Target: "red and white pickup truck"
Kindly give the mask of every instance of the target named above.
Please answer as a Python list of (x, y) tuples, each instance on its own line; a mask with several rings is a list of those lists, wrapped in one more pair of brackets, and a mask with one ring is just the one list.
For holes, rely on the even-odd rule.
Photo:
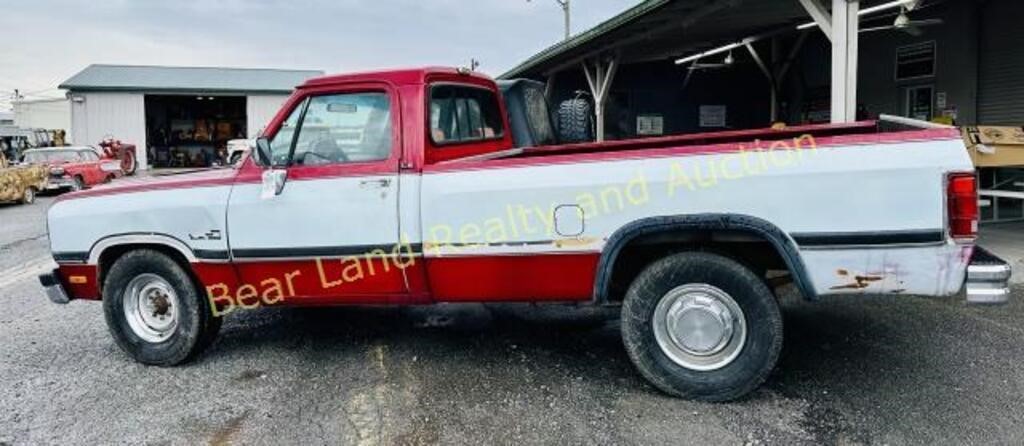
[(320, 77), (301, 84), (258, 140), (253, 154), (235, 168), (133, 181), (62, 196), (47, 213), (51, 248), (60, 268), (40, 279), (52, 301), (101, 300), (114, 340), (137, 361), (173, 366), (196, 355), (214, 339), (225, 313), (267, 305), (427, 304), (445, 302), (560, 302), (621, 305), (622, 341), (641, 374), (664, 393), (705, 400), (732, 400), (756, 388), (775, 366), (782, 344), (782, 321), (774, 287), (789, 280), (807, 300), (830, 294), (893, 294), (951, 296), (966, 288), (968, 301), (1001, 302), (1008, 297), (1009, 266), (975, 247), (978, 212), (973, 166), (957, 131), (939, 128), (883, 132), (876, 122), (712, 133), (559, 146), (541, 91), (528, 81), (497, 84), (485, 76), (456, 69), (428, 68)]

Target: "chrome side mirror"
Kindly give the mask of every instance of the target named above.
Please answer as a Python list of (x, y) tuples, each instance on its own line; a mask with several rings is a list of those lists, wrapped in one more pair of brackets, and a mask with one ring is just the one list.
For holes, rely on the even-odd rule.
[(272, 198), (278, 195), (283, 191), (287, 178), (287, 170), (281, 169), (270, 168), (262, 172), (262, 180), (261, 199), (267, 199)]

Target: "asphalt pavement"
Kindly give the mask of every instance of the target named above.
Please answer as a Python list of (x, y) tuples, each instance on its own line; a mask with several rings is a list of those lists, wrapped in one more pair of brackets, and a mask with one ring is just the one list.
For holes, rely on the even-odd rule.
[(616, 311), (575, 306), (459, 305), (407, 308), (273, 308), (231, 313), (213, 348), (192, 363), (172, 368), (145, 367), (132, 361), (116, 347), (106, 330), (99, 302), (49, 303), (34, 276), (48, 265), (44, 212), (53, 198), (43, 198), (33, 206), (0, 206), (0, 445), (45, 444), (319, 444), (862, 444), (1021, 444), (1024, 440), (1024, 288), (1015, 288), (1012, 303), (1002, 307), (968, 307), (959, 299), (930, 299), (908, 296), (831, 298), (815, 304), (784, 295), (785, 345), (779, 365), (763, 387), (739, 403), (709, 404), (676, 399), (659, 394), (634, 371), (621, 345)]

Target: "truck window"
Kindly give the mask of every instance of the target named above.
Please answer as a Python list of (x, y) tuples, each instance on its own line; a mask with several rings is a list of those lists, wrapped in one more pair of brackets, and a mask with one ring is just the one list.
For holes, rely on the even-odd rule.
[(292, 165), (320, 165), (385, 160), (392, 152), (392, 130), (389, 98), (384, 92), (361, 92), (311, 97), (307, 102), (303, 116), (302, 106), (297, 107), (282, 126), (271, 143), (271, 147), (275, 160), (279, 160), (281, 151), (286, 157), (292, 138), (295, 146)]
[(457, 144), (464, 142), (500, 139), (503, 135), (502, 121), (494, 92), (482, 88), (457, 85), (440, 84), (432, 87), (430, 91), (430, 110), (429, 123), (431, 139), (437, 145)]

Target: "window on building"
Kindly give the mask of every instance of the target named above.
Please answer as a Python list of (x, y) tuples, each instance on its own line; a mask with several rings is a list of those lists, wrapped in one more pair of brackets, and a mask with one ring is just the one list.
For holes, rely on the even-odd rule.
[(502, 121), (494, 92), (483, 88), (444, 84), (432, 86), (431, 90), (429, 123), (431, 138), (435, 144), (441, 145), (472, 141), (498, 139), (502, 137)]
[(905, 46), (897, 48), (896, 53), (896, 68), (895, 77), (897, 81), (911, 79), (915, 79), (934, 76), (935, 72), (936, 47), (934, 40), (913, 45)]

